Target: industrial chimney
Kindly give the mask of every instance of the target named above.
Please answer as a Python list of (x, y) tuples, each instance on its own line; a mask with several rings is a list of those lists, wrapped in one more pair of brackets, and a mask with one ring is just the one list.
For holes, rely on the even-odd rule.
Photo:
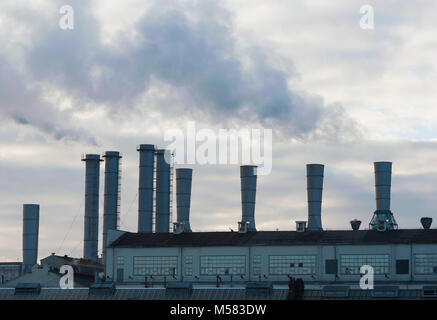
[(99, 188), (100, 166), (100, 162), (102, 161), (99, 154), (87, 154), (81, 158), (86, 163), (85, 192), (85, 207), (84, 230), (84, 254), (83, 252), (84, 259), (90, 259), (88, 260), (98, 261), (98, 238), (99, 206)]
[(138, 203), (138, 232), (147, 233), (151, 233), (153, 225), (153, 183), (155, 150), (155, 146), (150, 144), (142, 144), (136, 149), (139, 153), (139, 180)]
[(177, 168), (176, 171), (176, 191), (177, 213), (177, 226), (184, 232), (191, 232), (190, 221), (190, 210), (192, 178), (192, 169), (186, 168)]
[(37, 263), (38, 247), (39, 220), (39, 214), (40, 206), (36, 204), (24, 204), (23, 207), (23, 257), (24, 273), (28, 273), (32, 271), (32, 267)]
[(256, 231), (255, 218), (256, 186), (257, 188), (257, 166), (249, 165), (240, 166), (241, 193), (242, 209), (242, 219), (239, 223), (239, 231)]
[(321, 214), (322, 195), (323, 187), (324, 165), (320, 164), (306, 164), (307, 178), (307, 188), (308, 210), (308, 231), (323, 231), (322, 227)]
[(371, 221), (369, 225), (369, 229), (381, 231), (392, 230), (397, 229), (398, 226), (394, 217), (390, 209), (391, 180), (392, 168), (392, 162), (374, 162), (375, 180), (376, 202), (376, 210)]
[(115, 151), (108, 151), (104, 153), (103, 158), (105, 158), (105, 174), (104, 197), (103, 233), (103, 243), (102, 247), (103, 257), (103, 261), (105, 261), (105, 257), (107, 241), (107, 236), (108, 230), (114, 230), (118, 229), (118, 223), (120, 192), (120, 161), (121, 157), (119, 152)]
[(171, 152), (168, 150), (161, 149), (156, 151), (156, 225), (155, 232), (169, 233), (170, 215), (170, 162)]

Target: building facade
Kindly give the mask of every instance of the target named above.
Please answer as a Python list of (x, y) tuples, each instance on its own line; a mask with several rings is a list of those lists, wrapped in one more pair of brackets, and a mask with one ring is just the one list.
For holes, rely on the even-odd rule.
[(404, 283), (419, 282), (428, 283), (437, 282), (437, 230), (396, 230), (384, 232), (370, 230), (350, 231), (301, 232), (289, 231), (264, 231), (241, 234), (236, 232), (198, 232), (177, 234), (167, 233), (125, 233), (118, 231), (113, 236), (106, 261), (106, 276), (117, 283), (144, 283), (147, 276), (152, 282), (185, 281), (196, 283), (215, 283), (218, 279), (223, 283), (232, 282), (268, 281), (279, 284), (288, 282), (290, 276), (301, 278), (307, 283), (358, 283), (361, 277), (360, 268), (365, 265), (370, 265), (373, 269), (375, 281), (386, 283)]

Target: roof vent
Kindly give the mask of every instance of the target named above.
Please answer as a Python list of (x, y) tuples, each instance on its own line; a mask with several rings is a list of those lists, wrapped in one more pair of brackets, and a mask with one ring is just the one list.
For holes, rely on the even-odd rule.
[(176, 234), (180, 234), (184, 232), (185, 227), (185, 223), (183, 222), (174, 222), (173, 225), (173, 233)]
[(350, 222), (351, 226), (354, 231), (355, 231), (359, 230), (361, 223), (361, 221), (356, 219), (355, 219), (351, 221)]
[(308, 222), (304, 221), (296, 221), (296, 232), (305, 232), (306, 230), (306, 223)]
[(420, 220), (421, 223), (424, 229), (426, 230), (430, 229), (432, 222), (433, 221), (431, 217), (422, 217)]
[(247, 233), (248, 231), (248, 227), (250, 223), (249, 221), (239, 221), (238, 224), (238, 232), (241, 233)]

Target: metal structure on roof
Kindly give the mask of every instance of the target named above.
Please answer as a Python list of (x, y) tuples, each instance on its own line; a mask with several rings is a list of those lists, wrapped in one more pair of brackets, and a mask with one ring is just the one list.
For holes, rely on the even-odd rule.
[(154, 174), (155, 152), (155, 146), (150, 144), (142, 144), (136, 148), (139, 153), (139, 179), (138, 202), (138, 232), (147, 232), (151, 233), (153, 230), (153, 190)]
[(155, 212), (156, 216), (155, 223), (155, 232), (169, 232), (170, 222), (170, 210), (171, 188), (171, 153), (169, 150), (161, 149), (156, 151), (156, 208)]
[(307, 187), (308, 209), (308, 224), (307, 231), (322, 231), (321, 211), (322, 199), (323, 185), (324, 169), (324, 165), (320, 164), (306, 164), (307, 180)]
[(241, 190), (242, 218), (239, 229), (245, 228), (244, 232), (245, 231), (256, 231), (255, 218), (256, 189), (257, 185), (257, 166), (249, 165), (245, 165), (240, 167)]
[(31, 272), (33, 266), (37, 263), (38, 249), (39, 220), (40, 210), (40, 206), (37, 204), (23, 204), (23, 234), (22, 232), (23, 257), (24, 273)]
[(177, 168), (176, 171), (176, 191), (177, 213), (177, 225), (182, 232), (191, 232), (190, 221), (191, 192), (192, 182), (192, 174), (193, 170), (189, 168)]

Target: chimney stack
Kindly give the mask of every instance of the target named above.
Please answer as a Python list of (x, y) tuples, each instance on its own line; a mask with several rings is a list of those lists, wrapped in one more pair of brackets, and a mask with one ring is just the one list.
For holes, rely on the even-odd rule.
[(98, 238), (99, 206), (99, 187), (100, 165), (101, 160), (99, 154), (87, 154), (81, 158), (86, 163), (85, 192), (85, 207), (84, 230), (84, 254), (83, 252), (84, 259), (90, 259), (88, 260), (98, 261)]
[(37, 263), (38, 249), (39, 218), (39, 214), (40, 206), (36, 204), (23, 204), (23, 230), (22, 239), (23, 251), (23, 262), (24, 268), (23, 272), (28, 273), (32, 271), (32, 267)]
[(171, 152), (168, 150), (161, 149), (156, 152), (156, 220), (156, 225), (155, 232), (167, 233), (169, 232), (170, 222), (170, 170)]
[(115, 151), (106, 151), (102, 157), (105, 158), (105, 174), (104, 197), (103, 233), (103, 243), (102, 247), (103, 257), (103, 261), (105, 261), (105, 257), (107, 241), (107, 236), (108, 230), (114, 230), (118, 229), (118, 224), (120, 200), (120, 161), (121, 157), (119, 152)]
[(369, 228), (374, 230), (383, 231), (397, 229), (398, 226), (390, 209), (391, 187), (392, 163), (383, 161), (384, 162), (374, 162), (375, 181), (376, 203), (376, 210), (370, 223)]
[(138, 203), (138, 232), (143, 233), (151, 233), (153, 224), (153, 185), (155, 154), (155, 146), (150, 144), (142, 144), (136, 149), (139, 153), (139, 180)]
[(177, 219), (177, 224), (183, 228), (183, 232), (191, 232), (190, 221), (190, 206), (191, 198), (192, 176), (192, 169), (186, 168), (177, 168), (176, 171), (176, 181)]
[(242, 220), (239, 224), (241, 227), (246, 228), (246, 231), (256, 231), (255, 218), (256, 189), (257, 187), (257, 166), (249, 165), (245, 165), (240, 167), (241, 192), (242, 210)]
[(323, 231), (322, 227), (321, 214), (322, 197), (323, 185), (324, 169), (324, 165), (320, 164), (306, 164), (307, 178), (307, 188), (308, 210), (308, 224), (307, 231)]

